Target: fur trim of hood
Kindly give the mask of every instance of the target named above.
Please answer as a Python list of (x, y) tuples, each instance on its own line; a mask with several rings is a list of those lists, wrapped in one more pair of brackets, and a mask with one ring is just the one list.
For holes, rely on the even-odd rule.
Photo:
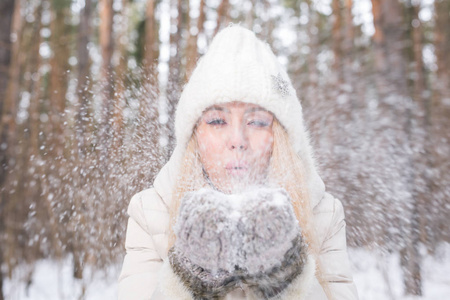
[[(215, 104), (225, 103), (237, 101), (258, 105), (273, 113), (287, 131), (292, 145), (303, 161), (306, 169), (305, 174), (313, 207), (320, 201), (323, 196), (325, 189), (323, 182), (317, 172), (308, 133), (304, 125), (301, 105), (289, 77), (270, 48), (268, 44), (258, 39), (253, 32), (238, 25), (231, 25), (218, 33), (213, 40), (207, 52), (199, 61), (189, 81), (185, 86), (181, 95), (177, 108), (175, 120), (175, 132), (177, 144), (169, 161), (162, 169), (155, 180), (154, 186), (162, 195), (167, 193), (167, 189), (172, 191), (176, 180), (187, 145), (197, 122), (205, 109)], [(172, 199), (166, 199), (167, 204)]]

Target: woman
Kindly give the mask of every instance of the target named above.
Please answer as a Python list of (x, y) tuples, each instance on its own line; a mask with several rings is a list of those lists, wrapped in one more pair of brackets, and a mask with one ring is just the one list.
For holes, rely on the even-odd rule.
[(239, 26), (230, 26), (219, 33), (213, 40), (207, 53), (202, 57), (182, 93), (177, 109), (175, 123), (177, 145), (169, 161), (156, 177), (153, 188), (142, 191), (133, 197), (128, 210), (129, 218), (126, 241), (127, 252), (119, 282), (119, 299), (358, 299), (350, 273), (346, 247), (344, 212), (341, 203), (325, 191), (324, 185), (316, 171), (308, 136), (303, 124), (301, 107), (292, 84), (268, 45), (257, 39), (252, 32)]

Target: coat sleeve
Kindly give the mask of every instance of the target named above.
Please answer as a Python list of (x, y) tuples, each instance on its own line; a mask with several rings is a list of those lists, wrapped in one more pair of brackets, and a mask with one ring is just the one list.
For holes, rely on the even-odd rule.
[(119, 281), (119, 300), (146, 300), (151, 299), (158, 282), (158, 274), (162, 266), (163, 261), (157, 252), (151, 235), (149, 234), (143, 210), (141, 197), (138, 193), (131, 200), (128, 210), (129, 217), (125, 243), (126, 253)]
[(357, 300), (358, 297), (355, 285), (354, 285), (351, 273), (347, 250), (346, 239), (346, 226), (344, 212), (342, 204), (338, 199), (334, 199), (333, 210), (327, 232), (321, 246), (319, 257), (320, 262), (324, 270), (324, 277), (329, 283), (330, 292), (334, 296), (334, 300)]

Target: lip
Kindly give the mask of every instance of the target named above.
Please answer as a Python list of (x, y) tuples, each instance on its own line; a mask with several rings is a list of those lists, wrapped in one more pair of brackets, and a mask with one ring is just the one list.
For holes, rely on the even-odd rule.
[(232, 162), (228, 162), (225, 167), (227, 169), (248, 169), (248, 163), (244, 161), (230, 161)]
[(242, 175), (247, 173), (248, 169), (248, 165), (246, 162), (242, 161), (233, 161), (226, 164), (225, 168), (229, 174), (236, 175)]

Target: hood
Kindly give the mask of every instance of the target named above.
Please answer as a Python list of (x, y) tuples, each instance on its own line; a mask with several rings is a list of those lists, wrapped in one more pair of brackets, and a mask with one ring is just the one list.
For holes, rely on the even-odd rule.
[(258, 105), (273, 113), (287, 131), (291, 142), (295, 150), (302, 159), (305, 166), (305, 175), (313, 207), (322, 199), (325, 190), (323, 182), (317, 173), (308, 133), (304, 125), (301, 104), (287, 74), (270, 48), (268, 44), (258, 39), (253, 32), (240, 26), (231, 25), (218, 33), (213, 40), (207, 52), (199, 61), (188, 82), (183, 89), (177, 108), (175, 118), (175, 127), (176, 145), (172, 156), (156, 177), (154, 187), (169, 206), (176, 180), (187, 145), (197, 122), (205, 109), (215, 104), (239, 101)]

